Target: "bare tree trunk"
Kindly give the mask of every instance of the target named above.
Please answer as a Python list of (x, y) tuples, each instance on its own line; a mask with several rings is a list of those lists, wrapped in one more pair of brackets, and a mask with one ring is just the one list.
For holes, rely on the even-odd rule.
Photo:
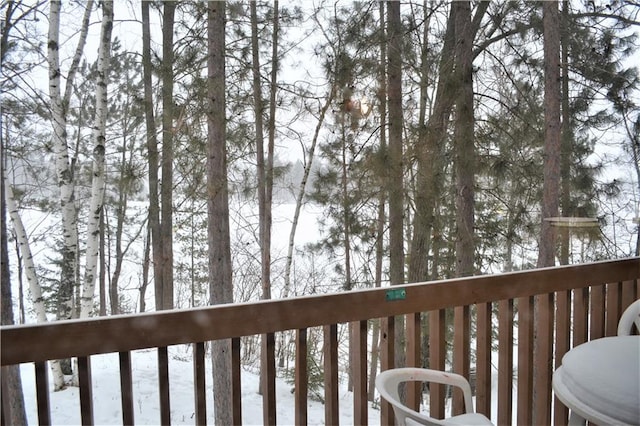
[[(75, 67), (70, 68), (64, 99), (61, 94), (61, 74), (59, 56), (59, 28), (60, 24), (61, 4), (60, 0), (51, 0), (50, 5), (48, 46), (49, 86), (51, 117), (53, 132), (52, 141), (56, 158), (56, 169), (60, 192), (60, 201), (62, 213), (62, 232), (64, 240), (61, 252), (62, 257), (60, 285), (58, 297), (59, 301), (57, 317), (61, 319), (71, 318), (73, 306), (73, 291), (76, 281), (78, 239), (76, 225), (77, 216), (74, 197), (74, 173), (67, 146), (66, 116), (71, 90), (72, 81), (75, 74)], [(91, 1), (87, 3), (85, 16), (87, 25), (92, 3)], [(86, 28), (84, 24), (81, 33), (81, 42), (78, 47), (86, 41)], [(80, 55), (82, 50), (76, 50), (73, 64)], [(56, 381), (56, 389), (61, 384)]]
[[(229, 303), (233, 301), (232, 268), (230, 249), (229, 215), (227, 177), (225, 99), (225, 15), (226, 3), (222, 1), (208, 3), (208, 116), (208, 150), (207, 173), (208, 205), (209, 276), (211, 304)], [(217, 340), (212, 343), (212, 356), (215, 424), (220, 426), (233, 424), (231, 394), (231, 340)]]
[(159, 158), (153, 102), (151, 48), (150, 37), (150, 18), (149, 13), (150, 1), (141, 1), (142, 37), (143, 47), (142, 54), (146, 134), (148, 155), (149, 191), (149, 225), (152, 253), (155, 306), (156, 310), (162, 310), (163, 280), (163, 272), (162, 241), (160, 224), (159, 189)]
[(162, 258), (162, 309), (172, 309), (174, 305), (173, 284), (173, 182), (174, 135), (175, 131), (174, 125), (173, 72), (173, 32), (176, 1), (164, 1), (163, 6), (163, 25), (162, 29), (163, 39), (163, 53), (161, 74), (162, 78), (162, 173), (161, 200), (161, 220)]
[[(0, 238), (1, 268), (0, 282), (1, 316), (0, 321), (2, 325), (14, 325), (13, 303), (10, 274), (10, 269), (8, 251), (7, 220), (5, 198), (4, 139), (0, 133), (0, 217)], [(27, 424), (19, 365), (2, 367), (1, 376), (2, 424), (17, 425)], [(2, 127), (0, 123), (0, 132), (2, 131)]]
[(560, 109), (561, 100), (560, 91), (560, 77), (559, 48), (560, 44), (558, 6), (557, 2), (543, 2), (545, 78), (544, 107), (545, 126), (544, 135), (543, 191), (542, 210), (542, 222), (537, 267), (553, 266), (555, 262), (555, 232), (547, 218), (558, 216), (559, 206), (560, 169), (561, 148)]
[(455, 14), (456, 42), (456, 64), (455, 71), (459, 86), (456, 98), (456, 118), (454, 134), (454, 148), (456, 168), (456, 187), (457, 191), (456, 202), (456, 275), (460, 277), (474, 275), (474, 181), (475, 159), (474, 132), (472, 54), (473, 36), (471, 32), (471, 7), (468, 1), (459, 1), (451, 4), (457, 9)]
[(311, 145), (305, 154), (304, 158), (305, 162), (303, 175), (296, 197), (296, 204), (294, 214), (292, 220), (292, 225), (289, 237), (288, 248), (285, 268), (283, 298), (289, 297), (291, 290), (291, 270), (293, 259), (293, 252), (295, 244), (295, 236), (306, 189), (307, 182), (312, 168), (316, 148), (319, 136), (326, 114), (334, 99), (336, 93), (335, 86), (332, 86), (324, 104), (320, 109), (319, 115)]
[[(385, 207), (387, 197), (384, 187), (384, 183), (386, 179), (386, 170), (381, 170), (380, 181), (380, 190), (378, 198), (378, 207), (377, 230), (375, 272), (375, 288), (381, 287), (384, 256), (384, 236), (386, 220)], [(383, 154), (387, 151), (386, 128), (386, 94), (387, 90), (386, 75), (386, 41), (384, 36), (380, 38), (380, 55), (378, 79), (380, 87), (379, 94), (379, 113), (381, 118), (379, 152)], [(368, 389), (368, 400), (373, 401), (375, 397), (375, 378), (377, 374), (379, 357), (380, 324), (379, 320), (373, 320), (372, 331), (371, 356)], [(380, 22), (381, 30), (384, 34), (385, 29), (384, 8), (384, 2), (380, 0), (379, 5)]]
[[(390, 279), (391, 285), (402, 285), (404, 281), (404, 244), (403, 225), (404, 203), (403, 182), (403, 147), (402, 134), (403, 126), (402, 103), (402, 37), (403, 33), (400, 12), (400, 2), (394, 1), (387, 1), (388, 19), (388, 108), (389, 116), (389, 177), (388, 181), (389, 205), (389, 221)], [(396, 343), (395, 366), (404, 366), (404, 322), (400, 316), (396, 322)]]
[(95, 144), (94, 149), (93, 175), (87, 234), (86, 261), (85, 270), (85, 280), (81, 302), (80, 318), (86, 318), (90, 316), (93, 309), (93, 303), (98, 266), (98, 257), (100, 249), (100, 223), (102, 214), (105, 186), (105, 161), (106, 125), (108, 109), (107, 90), (110, 66), (111, 35), (113, 24), (113, 2), (106, 1), (102, 3), (103, 17), (101, 31), (101, 37), (97, 65), (96, 98), (95, 116), (92, 132), (92, 138)]

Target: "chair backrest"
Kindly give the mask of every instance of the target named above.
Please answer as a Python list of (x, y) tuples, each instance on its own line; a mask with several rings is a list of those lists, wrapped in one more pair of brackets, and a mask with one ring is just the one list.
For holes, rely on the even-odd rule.
[(617, 335), (628, 335), (632, 334), (633, 327), (634, 323), (639, 333), (640, 331), (640, 299), (638, 299), (629, 306), (623, 313), (620, 319), (618, 326)]
[(463, 391), (467, 413), (473, 413), (470, 384), (463, 377), (456, 374), (443, 372), (435, 370), (416, 368), (398, 368), (384, 371), (379, 374), (376, 378), (376, 387), (382, 398), (388, 401), (393, 407), (395, 416), (399, 426), (412, 425), (418, 424), (423, 425), (444, 425), (449, 424), (444, 420), (436, 419), (415, 411), (404, 405), (401, 401), (399, 393), (399, 385), (404, 382), (416, 381), (448, 384), (461, 387)]

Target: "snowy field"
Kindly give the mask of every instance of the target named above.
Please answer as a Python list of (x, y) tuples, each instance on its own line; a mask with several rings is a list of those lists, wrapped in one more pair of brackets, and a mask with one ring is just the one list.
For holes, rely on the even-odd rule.
[[(118, 354), (113, 354), (91, 356), (94, 409), (94, 421), (96, 425), (111, 425), (122, 424)], [(136, 424), (159, 425), (160, 421), (157, 370), (157, 356), (155, 350), (134, 351), (131, 358), (133, 383), (134, 417)], [(191, 362), (191, 351), (184, 346), (170, 348), (170, 378), (171, 420), (173, 425), (195, 425), (193, 378), (193, 366)], [(50, 393), (51, 417), (52, 423), (58, 425), (81, 425), (79, 402), (79, 391), (77, 387), (69, 387), (63, 391)], [(242, 370), (242, 399), (243, 425), (262, 425), (262, 397), (257, 394), (259, 376)], [(281, 425), (294, 425), (294, 397), (292, 386), (279, 378), (276, 383), (277, 399), (277, 423)], [(29, 424), (37, 424), (34, 369), (32, 364), (24, 364), (22, 368), (22, 376), (27, 416)], [(341, 388), (339, 395), (340, 417), (341, 424), (353, 425), (353, 394)], [(324, 404), (309, 399), (308, 410), (308, 425), (324, 425)], [(214, 424), (212, 383), (211, 376), (211, 362), (207, 359), (207, 416), (209, 424)], [(379, 409), (369, 407), (369, 424), (379, 424)]]

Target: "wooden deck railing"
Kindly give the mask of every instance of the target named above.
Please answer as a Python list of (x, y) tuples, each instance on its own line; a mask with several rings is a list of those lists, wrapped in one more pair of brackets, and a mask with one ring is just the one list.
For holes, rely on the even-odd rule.
[[(311, 327), (324, 327), (325, 424), (338, 424), (338, 324), (351, 324), (353, 337), (354, 424), (365, 425), (368, 421), (367, 386), (368, 320), (382, 318), (381, 369), (393, 368), (396, 322), (403, 316), (407, 365), (416, 366), (427, 364), (432, 368), (452, 369), (468, 377), (473, 363), (475, 369), (476, 409), (503, 424), (567, 424), (567, 410), (557, 400), (552, 413), (551, 375), (564, 353), (572, 347), (587, 340), (614, 334), (621, 311), (639, 296), (640, 257), (595, 263), (432, 282), (335, 294), (134, 315), (115, 316), (32, 325), (1, 327), (1, 365), (35, 363), (38, 419), (41, 424), (50, 424), (49, 391), (47, 361), (71, 357), (78, 358), (80, 388), (79, 401), (83, 424), (93, 424), (93, 416), (90, 355), (119, 352), (123, 424), (134, 424), (132, 389), (131, 351), (144, 348), (158, 348), (161, 423), (170, 424), (168, 364), (167, 346), (181, 344), (194, 344), (195, 423), (206, 424), (207, 397), (204, 383), (205, 342), (231, 338), (233, 413), (234, 424), (241, 424), (241, 336), (264, 335), (268, 353), (267, 382), (275, 384), (275, 332), (292, 330), (296, 332), (295, 391), (295, 420), (297, 424), (307, 424), (307, 330)], [(265, 423), (276, 423), (276, 404), (275, 385), (265, 386), (263, 405)], [(429, 396), (431, 415), (444, 416), (445, 390), (432, 388)], [(393, 416), (389, 404), (382, 403), (380, 424), (393, 424)], [(407, 402), (417, 407), (421, 396), (418, 387), (407, 388)], [(497, 349), (498, 380), (496, 389), (492, 389), (491, 372), (495, 345)], [(446, 322), (453, 307), (453, 336), (448, 345)], [(453, 412), (461, 411), (459, 397), (454, 394)], [(492, 395), (497, 395), (497, 413), (492, 413)], [(422, 354), (423, 338), (428, 340), (428, 353)], [(428, 318), (428, 333), (422, 326)], [(511, 404), (515, 393), (517, 404)]]

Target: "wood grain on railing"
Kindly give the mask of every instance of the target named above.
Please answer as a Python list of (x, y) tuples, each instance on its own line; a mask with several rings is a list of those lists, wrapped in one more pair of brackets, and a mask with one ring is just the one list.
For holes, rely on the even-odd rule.
[(205, 375), (206, 371), (205, 364), (205, 359), (206, 351), (204, 342), (193, 343), (193, 363), (194, 385), (195, 417), (197, 425), (206, 424), (207, 420), (206, 395), (206, 384)]
[(276, 406), (276, 379), (275, 356), (275, 337), (274, 333), (267, 333), (262, 336), (262, 354), (263, 360), (262, 364), (265, 369), (263, 372), (263, 386), (262, 390), (263, 406), (263, 419), (264, 425), (275, 425), (277, 421)]
[[(37, 403), (38, 421), (41, 426), (46, 426), (51, 424), (50, 411), (49, 386), (48, 370), (47, 366), (48, 362), (45, 361), (35, 362), (35, 369), (36, 391)], [(6, 344), (6, 340), (3, 344)]]
[(90, 357), (78, 357), (77, 361), (78, 369), (78, 373), (80, 405), (81, 420), (83, 425), (94, 425), (93, 412), (93, 400), (92, 391), (91, 368)]
[[(429, 368), (439, 370), (445, 370), (446, 360), (446, 312), (444, 309), (429, 311)], [(437, 418), (443, 418), (445, 414), (444, 409), (445, 390), (443, 386), (431, 384), (429, 387), (430, 397), (430, 416)]]
[(534, 326), (533, 318), (534, 310), (534, 299), (531, 295), (527, 297), (522, 297), (517, 300), (518, 316), (518, 370), (517, 387), (518, 391), (517, 396), (517, 424), (522, 425), (533, 425), (533, 362), (534, 342), (533, 338)]
[(306, 425), (308, 420), (307, 411), (308, 413), (308, 390), (307, 355), (308, 351), (307, 342), (307, 329), (298, 329), (296, 332), (296, 348), (295, 371), (295, 399), (294, 403), (295, 409), (295, 425)]
[(476, 411), (483, 414), (491, 419), (491, 359), (492, 349), (491, 345), (492, 339), (492, 303), (481, 303), (476, 306), (477, 311), (476, 318), (476, 367), (475, 371), (476, 407)]
[(324, 325), (324, 358), (325, 412), (325, 424), (330, 425), (339, 425), (338, 380), (338, 347), (337, 324)]
[(122, 415), (123, 425), (133, 425), (134, 423), (133, 395), (132, 386), (131, 359), (131, 353), (127, 351), (119, 352), (119, 363), (120, 379), (121, 397)]
[[(406, 367), (422, 367), (421, 352), (421, 328), (422, 326), (420, 313), (405, 315), (406, 333)], [(406, 405), (416, 410), (420, 408), (422, 389), (422, 384), (418, 382), (407, 383), (406, 391)]]
[(168, 425), (171, 423), (170, 408), (170, 395), (169, 372), (169, 364), (168, 349), (166, 346), (158, 347), (158, 368), (159, 390), (160, 416), (160, 421), (162, 425)]
[(514, 307), (512, 298), (507, 300), (498, 301), (498, 403), (497, 412), (499, 425), (506, 425), (512, 423), (512, 403), (513, 381), (513, 323)]
[[(470, 308), (467, 304), (467, 306), (454, 307), (454, 331), (453, 370), (454, 372), (468, 378), (470, 369)], [(452, 415), (456, 415), (463, 414), (465, 411), (463, 394), (460, 389), (456, 388), (453, 393)]]
[[(251, 336), (266, 335), (267, 383), (275, 383), (275, 332), (296, 330), (295, 414), (297, 424), (307, 424), (307, 331), (309, 327), (324, 327), (325, 424), (339, 424), (338, 390), (338, 324), (353, 324), (354, 421), (364, 425), (368, 421), (367, 386), (367, 319), (381, 318), (380, 360), (382, 371), (394, 367), (396, 327), (395, 315), (404, 315), (407, 365), (423, 365), (442, 370), (454, 369), (469, 378), (471, 358), (475, 359), (477, 411), (490, 415), (492, 402), (491, 355), (493, 346), (492, 307), (497, 307), (498, 317), (498, 424), (511, 424), (514, 414), (518, 424), (549, 423), (566, 424), (567, 411), (557, 400), (551, 413), (551, 374), (567, 350), (589, 339), (614, 334), (621, 311), (638, 297), (638, 279), (640, 275), (640, 258), (629, 259), (405, 285), (406, 298), (388, 302), (385, 288), (317, 296), (214, 306), (203, 308), (30, 325), (2, 327), (1, 365), (35, 362), (38, 420), (42, 424), (51, 424), (47, 360), (77, 357), (80, 369), (82, 422), (92, 423), (90, 355), (104, 353), (120, 353), (123, 424), (134, 423), (130, 350), (157, 347), (161, 424), (170, 424), (168, 345), (194, 344), (194, 384), (196, 423), (206, 423), (204, 360), (205, 342), (231, 338), (233, 423), (241, 425), (241, 340)], [(445, 417), (445, 389), (440, 386), (430, 386), (430, 414), (435, 417)], [(275, 385), (269, 385), (264, 397), (265, 424), (276, 424)], [(518, 359), (516, 407), (512, 407), (513, 355), (516, 326)], [(395, 422), (389, 404), (381, 402), (381, 424), (389, 425)], [(421, 320), (428, 319), (428, 353), (423, 353)], [(408, 391), (409, 404), (416, 405), (421, 396), (418, 387)], [(454, 328), (452, 353), (448, 345), (447, 329), (452, 320)], [(471, 321), (475, 321), (475, 353), (471, 353)]]

